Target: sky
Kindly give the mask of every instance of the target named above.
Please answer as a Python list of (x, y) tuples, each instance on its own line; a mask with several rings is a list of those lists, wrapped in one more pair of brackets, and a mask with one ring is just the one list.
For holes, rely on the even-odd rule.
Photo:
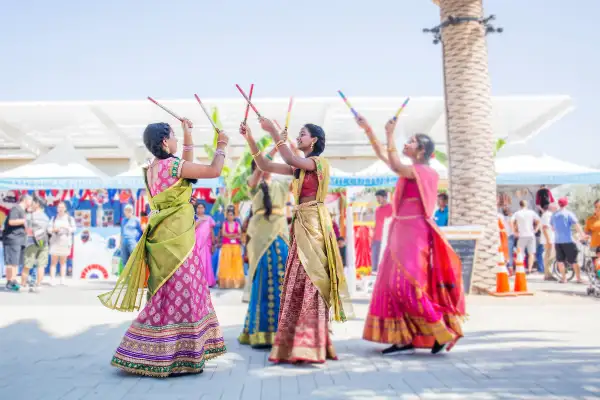
[[(439, 9), (429, 0), (378, 0), (369, 2), (354, 0), (251, 1), (153, 0), (105, 0), (101, 1), (41, 0), (0, 1), (3, 17), (0, 26), (0, 101), (117, 100), (141, 99), (150, 94), (157, 98), (185, 98), (196, 91), (206, 98), (237, 97), (233, 83), (255, 83), (257, 97), (310, 97), (333, 96), (339, 87), (352, 96), (443, 96), (441, 47), (432, 45), (430, 35), (422, 34), (422, 29), (439, 24)], [(532, 140), (534, 144), (553, 156), (583, 165), (600, 167), (600, 136), (597, 124), (597, 98), (600, 88), (600, 54), (597, 50), (600, 36), (596, 21), (600, 11), (600, 0), (484, 0), (485, 14), (495, 14), (505, 33), (488, 37), (489, 65), (493, 95), (571, 95), (575, 101), (576, 110)]]

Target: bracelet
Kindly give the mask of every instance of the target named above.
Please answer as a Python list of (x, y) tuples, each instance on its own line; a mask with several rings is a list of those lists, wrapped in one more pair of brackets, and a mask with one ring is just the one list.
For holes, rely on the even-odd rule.
[(191, 145), (183, 145), (183, 151), (192, 151), (194, 150), (194, 146), (193, 144)]
[(219, 140), (218, 142), (217, 140), (217, 145), (221, 143), (225, 145), (226, 147), (228, 144), (228, 142), (227, 141)]
[(397, 152), (397, 148), (394, 146), (390, 147), (388, 146), (387, 150), (389, 153), (393, 153)]
[(380, 142), (376, 139), (375, 140), (371, 140), (370, 143), (374, 146), (380, 146)]
[(250, 155), (253, 157), (251, 158), (255, 158), (257, 157), (261, 154), (261, 150), (259, 150), (255, 153)]
[(281, 146), (287, 143), (286, 142), (285, 140), (280, 140), (276, 143), (275, 148), (277, 149)]
[(216, 150), (215, 151), (215, 156), (221, 156), (226, 157), (226, 154), (224, 150), (218, 149)]

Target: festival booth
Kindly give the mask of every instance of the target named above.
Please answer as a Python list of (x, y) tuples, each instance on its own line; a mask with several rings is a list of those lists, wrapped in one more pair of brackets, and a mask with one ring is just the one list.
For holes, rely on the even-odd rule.
[(600, 184), (600, 170), (573, 164), (550, 156), (523, 141), (509, 144), (502, 148), (496, 158), (496, 167), (498, 191), (498, 207), (508, 206), (514, 212), (518, 210), (520, 200), (527, 200), (533, 209), (535, 205), (535, 195), (541, 184), (551, 188), (562, 185), (577, 184)]

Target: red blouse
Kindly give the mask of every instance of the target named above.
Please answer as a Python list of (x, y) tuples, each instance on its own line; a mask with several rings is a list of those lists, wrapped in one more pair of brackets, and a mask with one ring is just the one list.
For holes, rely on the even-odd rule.
[(315, 170), (310, 172), (306, 172), (303, 183), (300, 193), (300, 198), (307, 197), (315, 197), (317, 194), (319, 184), (317, 175)]

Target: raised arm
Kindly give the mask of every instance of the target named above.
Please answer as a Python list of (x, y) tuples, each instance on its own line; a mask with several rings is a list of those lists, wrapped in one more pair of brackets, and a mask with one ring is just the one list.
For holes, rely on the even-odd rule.
[[(292, 168), (288, 165), (274, 162), (267, 157), (263, 156), (256, 143), (252, 135), (251, 130), (247, 124), (242, 123), (240, 126), (240, 133), (246, 140), (250, 148), (251, 153), (259, 169), (263, 171), (284, 175), (292, 175), (293, 173)], [(275, 149), (277, 149), (276, 145)]]
[(372, 128), (363, 116), (359, 116), (356, 120), (359, 127), (363, 129), (368, 138), (377, 157), (385, 163), (389, 168), (390, 166), (389, 160), (385, 151), (381, 143), (378, 141)]
[(191, 161), (184, 162), (181, 169), (181, 177), (191, 179), (209, 179), (219, 177), (223, 168), (225, 157), (225, 149), (229, 140), (227, 135), (222, 131), (218, 135), (217, 149), (211, 164), (209, 165), (195, 163)]
[(188, 162), (193, 162), (194, 158), (194, 148), (192, 134), (193, 125), (191, 121), (184, 118), (181, 122), (182, 127), (184, 135), (183, 144), (182, 159)]
[(403, 164), (399, 156), (397, 149), (395, 145), (395, 140), (394, 133), (396, 126), (397, 121), (392, 119), (388, 121), (385, 127), (386, 134), (387, 140), (387, 156), (389, 161), (389, 165), (392, 170), (397, 174), (403, 177), (410, 179), (414, 179), (415, 177), (413, 167), (409, 165)]
[[(260, 168), (256, 168), (254, 172), (248, 177), (247, 182), (248, 186), (251, 188), (255, 188), (258, 184), (262, 178), (263, 174), (263, 172)], [(274, 156), (277, 152), (277, 148), (274, 147), (267, 155), (266, 157), (268, 160), (272, 160)], [(255, 152), (251, 153), (255, 155)]]
[(276, 147), (279, 151), (286, 164), (292, 167), (308, 171), (312, 171), (316, 169), (316, 163), (311, 159), (299, 156), (292, 151), (277, 129), (273, 122), (265, 118), (260, 118), (261, 127), (267, 132), (268, 132), (276, 143)]

